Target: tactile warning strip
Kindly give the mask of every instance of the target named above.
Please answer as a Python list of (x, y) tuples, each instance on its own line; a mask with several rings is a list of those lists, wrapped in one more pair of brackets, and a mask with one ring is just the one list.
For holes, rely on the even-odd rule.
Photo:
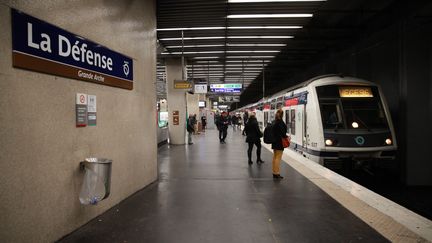
[[(425, 233), (423, 237), (414, 232), (391, 217), (368, 204), (357, 197), (353, 193), (348, 191), (321, 175), (309, 168), (299, 161), (306, 160), (300, 155), (291, 151), (285, 151), (282, 158), (286, 163), (303, 175), (324, 191), (330, 196), (350, 211), (385, 237), (392, 242), (432, 242), (428, 232), (432, 232), (432, 229), (428, 228), (418, 230)], [(265, 148), (271, 151), (270, 145), (262, 144)], [(430, 221), (426, 223), (429, 228)], [(421, 220), (426, 221), (423, 217)], [(334, 172), (326, 171), (330, 173)]]

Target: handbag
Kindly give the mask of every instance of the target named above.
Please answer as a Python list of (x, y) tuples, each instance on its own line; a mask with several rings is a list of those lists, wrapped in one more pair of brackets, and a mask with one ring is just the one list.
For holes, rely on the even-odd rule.
[(284, 148), (288, 148), (290, 145), (290, 141), (289, 137), (282, 137), (282, 145)]

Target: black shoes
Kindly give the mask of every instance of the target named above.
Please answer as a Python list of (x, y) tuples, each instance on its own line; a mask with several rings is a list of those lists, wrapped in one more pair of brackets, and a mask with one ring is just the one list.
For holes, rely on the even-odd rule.
[(285, 177), (283, 177), (279, 174), (273, 174), (273, 178), (276, 179), (282, 179)]
[(254, 164), (253, 163), (253, 161), (249, 160), (248, 163), (250, 165)]

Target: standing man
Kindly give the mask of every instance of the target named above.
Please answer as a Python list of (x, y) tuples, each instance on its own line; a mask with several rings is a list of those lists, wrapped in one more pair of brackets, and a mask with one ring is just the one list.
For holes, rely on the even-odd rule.
[(244, 111), (246, 112), (243, 114), (243, 122), (244, 128), (242, 134), (242, 135), (246, 135), (245, 132), (245, 128), (247, 124), (249, 116), (248, 113), (248, 111)]
[(191, 115), (190, 114), (187, 120), (187, 124), (188, 140), (188, 144), (191, 145), (193, 144), (192, 139), (192, 134), (194, 133), (193, 116)]
[(207, 122), (206, 116), (204, 114), (201, 118), (202, 128), (203, 131), (205, 131)]
[(219, 135), (219, 139), (221, 144), (225, 144), (225, 140), (227, 136), (227, 131), (229, 122), (227, 116), (227, 112), (223, 112), (218, 120), (217, 127), (218, 125)]

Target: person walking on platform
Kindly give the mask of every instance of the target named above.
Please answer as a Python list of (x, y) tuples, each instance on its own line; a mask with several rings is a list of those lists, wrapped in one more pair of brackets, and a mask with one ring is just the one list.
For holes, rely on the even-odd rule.
[(287, 138), (288, 136), (286, 135), (287, 131), (287, 127), (282, 118), (283, 116), (283, 110), (279, 109), (280, 110), (277, 110), (275, 115), (275, 119), (272, 125), (272, 143), (273, 155), (272, 166), (273, 178), (277, 179), (281, 179), (283, 178), (280, 174), (280, 163), (282, 156), (284, 148), (282, 144), (282, 138)]
[(193, 116), (191, 115), (190, 114), (187, 120), (187, 125), (186, 129), (187, 127), (188, 137), (188, 143), (189, 145), (193, 144), (192, 139), (192, 134), (194, 133)]
[(219, 132), (219, 139), (221, 144), (225, 144), (225, 140), (227, 136), (227, 131), (229, 122), (227, 117), (227, 113), (225, 112), (223, 112), (217, 121), (217, 125)]
[(204, 115), (201, 117), (202, 131), (205, 131), (207, 122), (207, 119), (205, 115)]
[(265, 163), (263, 162), (265, 161), (261, 160), (261, 139), (260, 139), (263, 135), (259, 128), (257, 120), (254, 113), (252, 113), (249, 118), (248, 122), (244, 129), (245, 132), (247, 137), (246, 136), (246, 141), (248, 144), (248, 152), (247, 150), (248, 158), (248, 163), (249, 165), (253, 164), (252, 158), (252, 154), (253, 146), (255, 145), (257, 149), (256, 153), (257, 157), (257, 164)]
[(246, 135), (245, 132), (245, 128), (247, 124), (248, 120), (248, 118), (249, 116), (247, 111), (245, 111), (245, 113), (243, 115), (243, 122), (244, 128), (242, 132), (242, 135)]
[(238, 123), (238, 117), (235, 115), (233, 115), (231, 119), (232, 123), (233, 131), (237, 131), (236, 130)]

